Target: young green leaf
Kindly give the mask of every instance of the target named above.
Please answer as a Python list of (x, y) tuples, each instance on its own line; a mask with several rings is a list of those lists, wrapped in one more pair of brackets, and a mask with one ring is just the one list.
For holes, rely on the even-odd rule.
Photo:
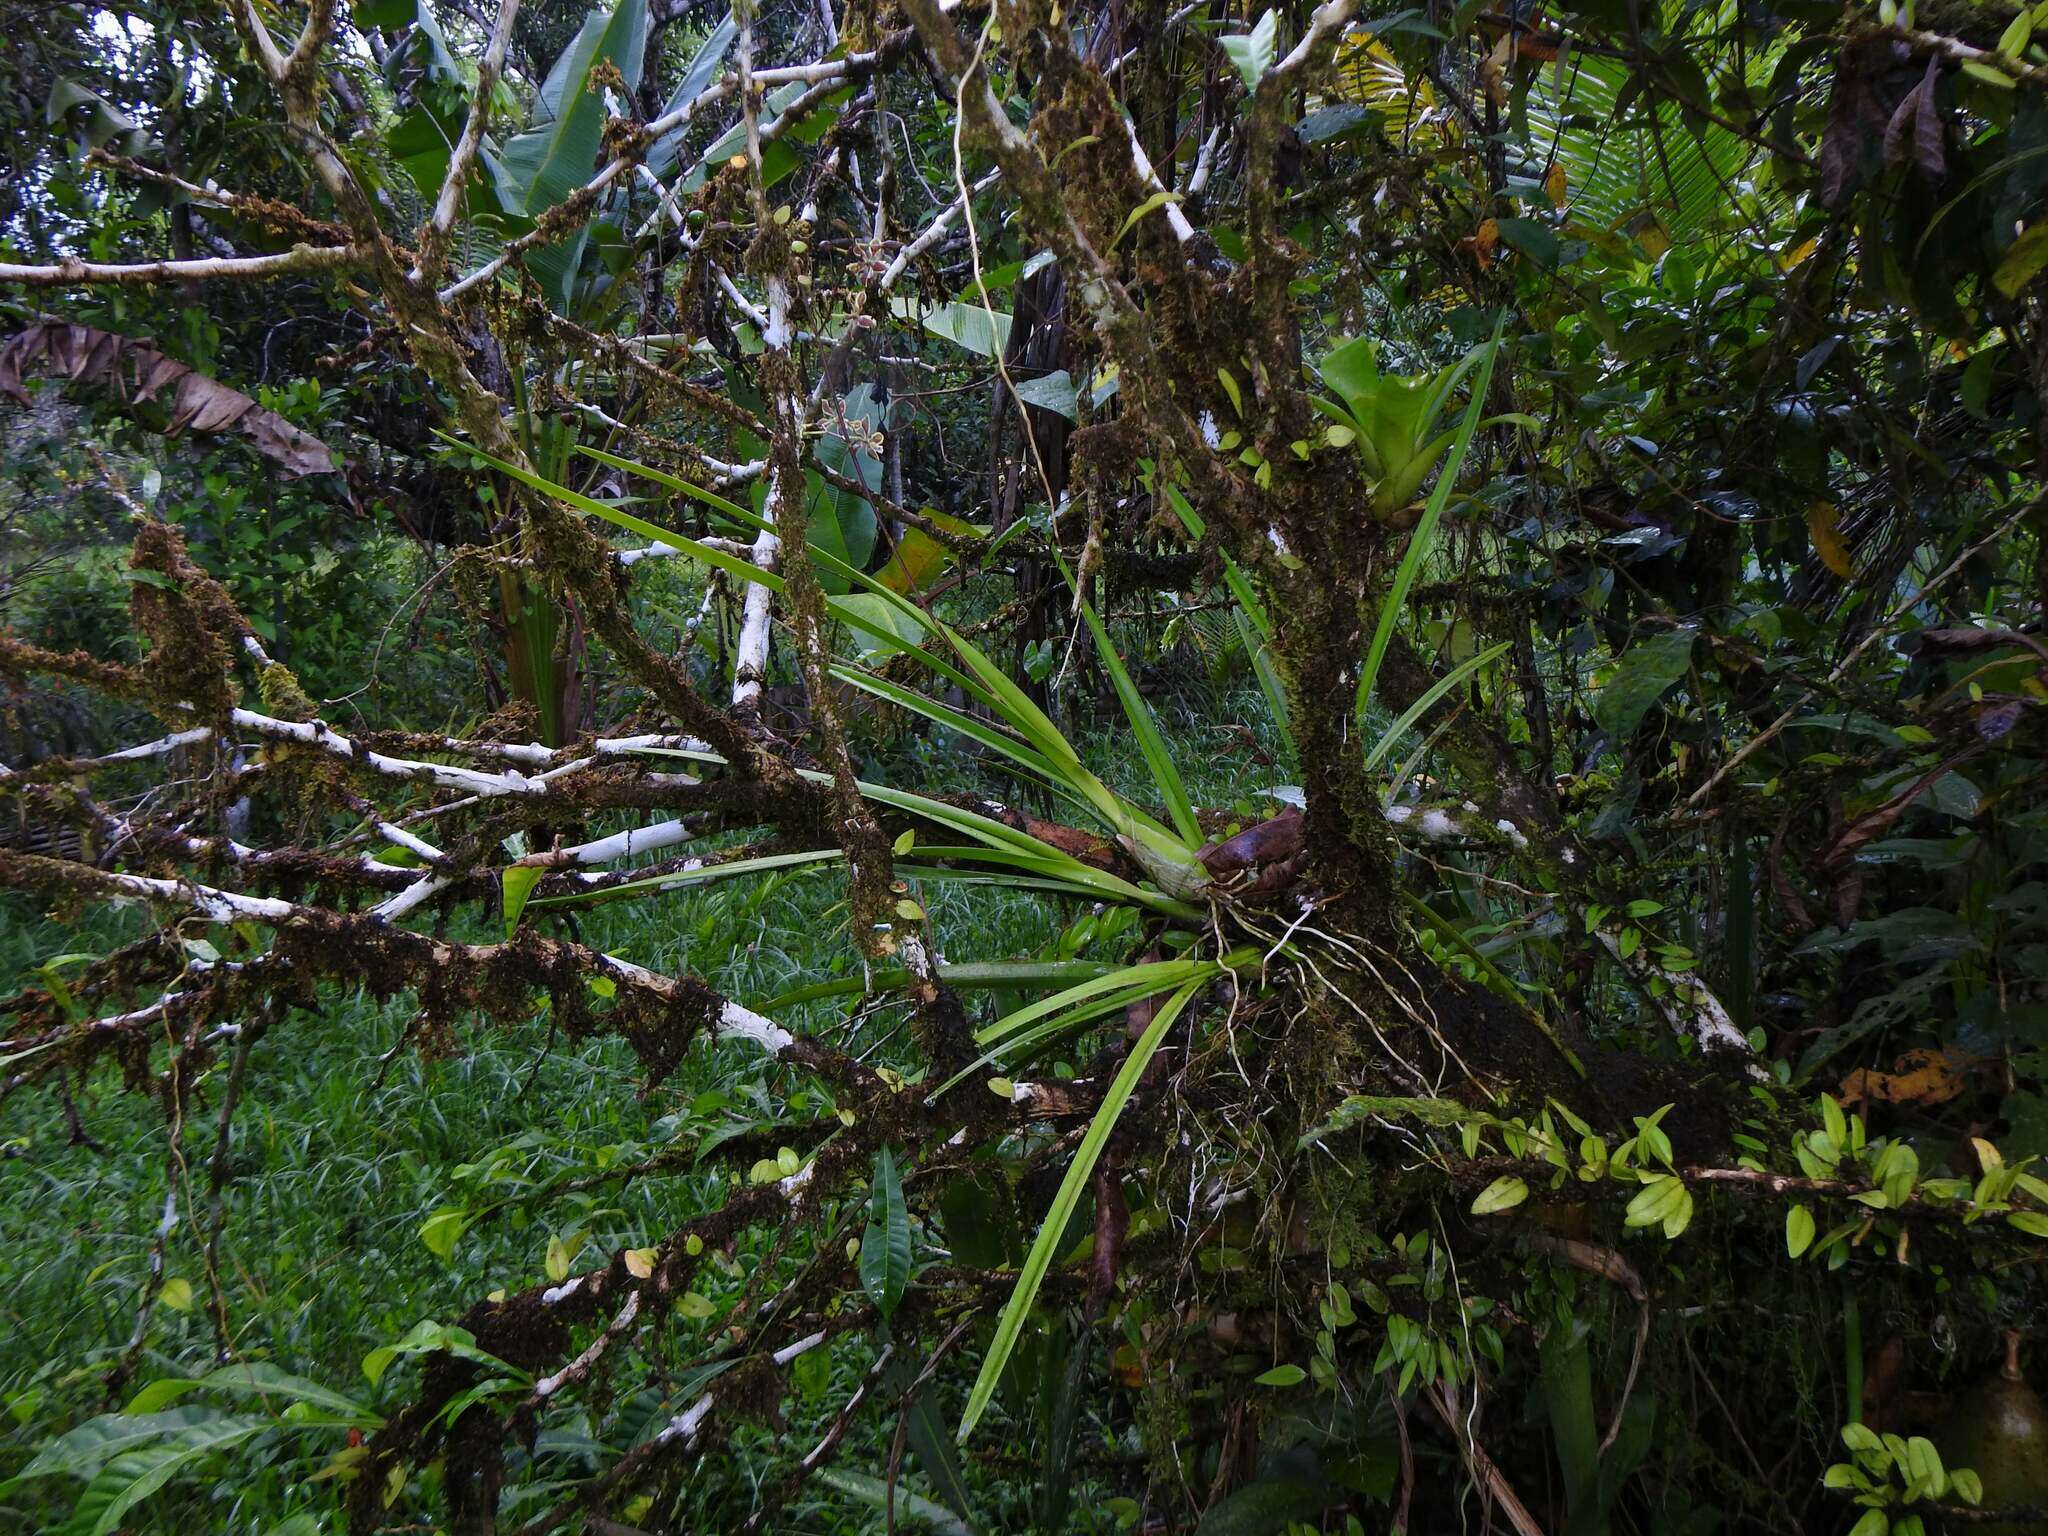
[(508, 941), (514, 936), (522, 913), (530, 895), (545, 873), (543, 867), (532, 865), (511, 865), (503, 869), (501, 877), (504, 932)]
[(468, 1224), (468, 1213), (460, 1208), (444, 1207), (434, 1212), (419, 1229), (419, 1237), (435, 1256), (445, 1261), (451, 1258), (455, 1248)]
[(1498, 1178), (1481, 1191), (1472, 1204), (1471, 1213), (1476, 1216), (1484, 1216), (1506, 1211), (1519, 1205), (1527, 1199), (1529, 1192), (1526, 1182), (1518, 1176), (1508, 1175)]
[(1256, 90), (1261, 80), (1273, 67), (1277, 54), (1278, 12), (1268, 8), (1248, 34), (1230, 35), (1218, 39), (1226, 54), (1237, 68), (1248, 90)]
[(1075, 598), (1076, 605), (1095, 640), (1098, 656), (1107, 670), (1176, 830), (1190, 851), (1200, 847), (1205, 840), (1194, 815), (1192, 804), (1148, 704), (1142, 697), (1108, 635), (1107, 630), (1075, 582), (1074, 574), (1055, 548), (1054, 557)]

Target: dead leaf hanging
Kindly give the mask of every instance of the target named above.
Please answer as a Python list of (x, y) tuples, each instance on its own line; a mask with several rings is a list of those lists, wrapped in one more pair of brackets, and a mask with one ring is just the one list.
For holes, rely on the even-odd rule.
[(1939, 71), (1939, 57), (1931, 57), (1922, 80), (1902, 99), (1887, 123), (1883, 148), (1885, 165), (1896, 167), (1906, 162), (1909, 152), (1914, 164), (1931, 180), (1939, 180), (1945, 172), (1945, 128), (1936, 99)]
[(124, 407), (162, 399), (170, 411), (165, 433), (238, 434), (294, 478), (337, 472), (341, 465), (323, 442), (258, 404), (254, 399), (167, 356), (148, 342), (83, 325), (48, 320), (31, 326), (0, 347), (0, 393), (24, 405), (30, 400), (23, 376), (38, 369), (72, 382), (104, 386)]

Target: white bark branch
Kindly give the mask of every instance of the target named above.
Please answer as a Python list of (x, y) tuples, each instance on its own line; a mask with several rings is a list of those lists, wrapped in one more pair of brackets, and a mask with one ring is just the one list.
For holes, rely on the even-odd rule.
[(212, 280), (262, 280), (299, 273), (337, 270), (366, 263), (369, 254), (359, 245), (327, 247), (298, 245), (285, 252), (249, 257), (220, 257), (133, 263), (103, 263), (67, 258), (50, 265), (0, 264), (0, 282), (37, 287), (109, 285), (145, 285)]
[(429, 224), (421, 242), (420, 260), (409, 275), (415, 280), (438, 267), (460, 209), (465, 186), (474, 167), (489, 120), (492, 101), (504, 64), (521, 0), (502, 0), (477, 76), (471, 108), (461, 136), (451, 156)]

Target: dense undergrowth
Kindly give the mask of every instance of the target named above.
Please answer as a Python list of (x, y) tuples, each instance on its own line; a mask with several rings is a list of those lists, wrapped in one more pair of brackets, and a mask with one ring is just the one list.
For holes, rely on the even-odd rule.
[(2025, 1529), (2048, 1508), (2048, 1414), (2032, 1394), (2048, 1224), (2048, 409), (2048, 7), (1679, 3), (1524, 8), (867, 0), (806, 6), (141, 0), (14, 28), (0, 226), (0, 1460), (0, 1522), (53, 1530), (623, 1536), (705, 1530), (1633, 1536)]
[[(707, 1052), (648, 1095), (622, 1043), (563, 1041), (543, 1013), (518, 1028), (462, 1027), (426, 1051), (408, 1041), (413, 1009), (333, 984), (288, 1035), (256, 1046), (248, 1068), (267, 1084), (261, 1113), (238, 1116), (230, 1138), (218, 1267), (236, 1352), (377, 1405), (362, 1362), (424, 1320), (454, 1317), (475, 1295), (544, 1281), (551, 1241), (608, 1251), (637, 1246), (717, 1201), (734, 1175), (696, 1158), (736, 1134), (774, 1142), (780, 1111), (737, 1051)], [(0, 1390), (12, 1422), (0, 1448), (0, 1479), (26, 1465), (51, 1432), (97, 1412), (117, 1368), (129, 1384), (205, 1374), (217, 1357), (196, 1248), (174, 1263), (141, 1360), (124, 1370), (162, 1204), (166, 1135), (107, 1080), (65, 1098), (14, 1096), (0, 1112), (0, 1142), (13, 1158), (0, 1224), (42, 1238), (0, 1251)], [(678, 892), (651, 906), (594, 908), (580, 925), (586, 943), (630, 952), (656, 968), (693, 971), (730, 996), (761, 1002), (846, 972), (844, 882), (825, 871)], [(325, 1521), (332, 1485), (309, 1481), (346, 1438), (333, 1433), (281, 1439), (238, 1462), (235, 1476), (179, 1489), (128, 1516), (138, 1532), (207, 1528), (297, 1532), (292, 1519)], [(1203, 804), (1257, 804), (1282, 775), (1263, 755), (1280, 747), (1245, 679), (1161, 703), (1172, 736)], [(1114, 957), (1085, 908), (1062, 913), (1017, 892), (963, 886), (930, 898), (953, 961)], [(781, 1421), (741, 1434), (696, 1506), (707, 1525), (741, 1520), (757, 1487), (775, 1473), (785, 1436), (816, 1435), (863, 1374), (871, 1353), (801, 1373)], [(147, 928), (142, 911), (66, 923), (10, 897), (0, 909), (0, 976), (17, 988), (57, 955), (111, 951)], [(1007, 791), (967, 741), (943, 732), (874, 743), (943, 789)], [(781, 1010), (874, 1060), (909, 1071), (916, 1055), (895, 1020), (860, 1023), (830, 1002)], [(783, 1529), (823, 1533), (871, 1530), (877, 1511), (870, 1482), (814, 1488)], [(1076, 1451), (1079, 1530), (1119, 1528), (1087, 1466), (1129, 1457), (1112, 1421), (1094, 1420)], [(967, 1467), (992, 1530), (1026, 1524), (1031, 1501), (1008, 1488), (1020, 1465), (1013, 1451)], [(481, 1164), (499, 1172), (484, 1215), (445, 1257), (421, 1238), (432, 1217), (463, 1197)], [(722, 1307), (741, 1274), (808, 1256), (766, 1238), (737, 1243), (700, 1294)], [(218, 1070), (201, 1084), (178, 1155), (207, 1169), (216, 1152)], [(61, 1526), (74, 1491), (58, 1482), (20, 1489), (0, 1502), (30, 1529)], [(1112, 784), (1142, 783), (1145, 768), (1113, 728), (1080, 737)], [(571, 1470), (596, 1471), (597, 1444), (566, 1430), (535, 1448)], [(608, 1185), (604, 1171), (680, 1152), (675, 1174)], [(864, 1426), (867, 1462), (887, 1461), (892, 1424)], [(643, 1418), (674, 1398), (674, 1384), (624, 1383), (647, 1396)], [(205, 1224), (214, 1214), (203, 1198), (179, 1222)]]

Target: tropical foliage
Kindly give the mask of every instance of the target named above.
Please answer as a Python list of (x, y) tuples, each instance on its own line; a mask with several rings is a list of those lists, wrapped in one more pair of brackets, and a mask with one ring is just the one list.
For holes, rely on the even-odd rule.
[(2024, 1528), (2048, 1516), (2048, 1424), (2029, 1384), (2048, 1253), (2048, 498), (2048, 6), (1720, 4), (1154, 6), (1009, 0), (573, 4), (140, 0), (17, 16), (0, 252), (0, 562), (0, 1208), (6, 1211), (0, 1510), (27, 1529), (628, 1533), (684, 1530), (1793, 1532)]

